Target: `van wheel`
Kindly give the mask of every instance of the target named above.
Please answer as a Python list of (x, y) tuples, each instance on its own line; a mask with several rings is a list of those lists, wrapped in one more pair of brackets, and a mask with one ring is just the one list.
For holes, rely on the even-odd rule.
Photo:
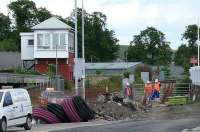
[(25, 131), (26, 130), (30, 130), (32, 126), (32, 120), (31, 116), (27, 116), (26, 122), (24, 126)]
[(0, 122), (0, 132), (6, 132), (7, 128), (7, 123), (5, 118), (2, 118)]

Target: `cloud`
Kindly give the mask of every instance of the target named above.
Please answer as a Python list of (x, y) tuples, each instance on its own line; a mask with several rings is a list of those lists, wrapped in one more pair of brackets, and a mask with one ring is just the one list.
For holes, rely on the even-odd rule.
[[(120, 44), (129, 44), (133, 37), (132, 36), (137, 34), (148, 26), (153, 26), (165, 33), (167, 40), (172, 42), (171, 48), (176, 48), (182, 43), (181, 39), (181, 35), (184, 31), (186, 26), (189, 24), (193, 24), (197, 22), (198, 11), (200, 13), (200, 7), (199, 9), (200, 1), (198, 0), (191, 0), (193, 1), (185, 0), (142, 0), (84, 0), (85, 4), (85, 9), (90, 13), (94, 11), (100, 11), (107, 15), (107, 21), (108, 27), (116, 32), (116, 35), (120, 41)], [(39, 6), (45, 7), (53, 13), (65, 17), (69, 16), (74, 7), (74, 0), (32, 0), (37, 4), (38, 8)], [(0, 12), (4, 12), (4, 13), (8, 12), (6, 6), (11, 0), (0, 0)], [(81, 0), (78, 0), (79, 7), (81, 7)]]

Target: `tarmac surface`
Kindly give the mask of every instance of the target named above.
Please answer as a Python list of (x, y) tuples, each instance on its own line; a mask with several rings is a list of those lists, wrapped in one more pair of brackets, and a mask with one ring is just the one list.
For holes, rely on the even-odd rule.
[(185, 129), (190, 129), (195, 127), (199, 125), (200, 123), (200, 119), (179, 119), (177, 120), (161, 120), (143, 121), (128, 121), (117, 123), (112, 124), (108, 125), (96, 126), (84, 127), (78, 128), (66, 129), (58, 131), (51, 131), (54, 132), (123, 132), (121, 131), (126, 132), (180, 132), (184, 130)]
[[(34, 126), (32, 130), (28, 131), (29, 132), (123, 132), (172, 132), (188, 132), (199, 125), (200, 123), (200, 119), (198, 118), (192, 118), (188, 119), (184, 119), (168, 120), (157, 120), (137, 121), (117, 121), (113, 122), (101, 121), (94, 122), (80, 123), (71, 123), (47, 125), (38, 125)], [(18, 132), (25, 131), (21, 128), (12, 128), (7, 131), (9, 132)], [(194, 131), (197, 132), (199, 131)]]

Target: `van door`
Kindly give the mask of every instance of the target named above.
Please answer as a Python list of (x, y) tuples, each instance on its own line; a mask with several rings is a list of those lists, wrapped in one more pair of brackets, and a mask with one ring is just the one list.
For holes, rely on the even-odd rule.
[(6, 116), (7, 120), (7, 126), (11, 126), (15, 124), (13, 124), (14, 122), (13, 123), (14, 115), (15, 114), (14, 111), (15, 108), (13, 106), (13, 102), (10, 92), (6, 92), (4, 97), (3, 104), (3, 110)]
[(22, 95), (24, 95), (22, 91), (15, 91), (11, 92), (11, 95), (14, 102), (13, 106), (15, 114), (14, 116), (15, 124), (13, 125), (24, 124), (26, 120), (26, 114), (24, 113), (24, 109), (23, 102), (24, 104), (23, 98), (26, 98)]

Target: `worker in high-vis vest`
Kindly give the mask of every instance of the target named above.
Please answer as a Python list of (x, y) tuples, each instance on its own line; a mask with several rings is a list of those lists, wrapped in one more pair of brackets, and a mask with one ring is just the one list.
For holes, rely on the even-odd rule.
[(131, 99), (132, 99), (133, 95), (133, 92), (129, 82), (127, 82), (126, 85), (125, 90), (125, 94), (126, 98)]
[(161, 84), (159, 80), (157, 79), (155, 79), (154, 88), (154, 94), (156, 99), (159, 99), (160, 98), (160, 94)]
[(144, 87), (144, 97), (143, 104), (145, 105), (149, 104), (151, 100), (151, 96), (153, 91), (153, 89), (152, 85), (150, 81), (147, 81), (147, 82)]

